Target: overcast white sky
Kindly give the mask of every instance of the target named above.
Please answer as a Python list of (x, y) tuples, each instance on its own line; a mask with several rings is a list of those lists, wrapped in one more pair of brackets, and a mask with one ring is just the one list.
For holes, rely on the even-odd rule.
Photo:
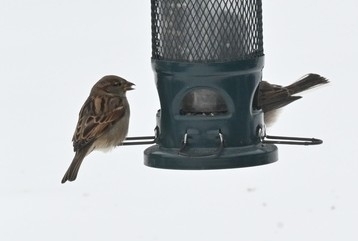
[(357, 240), (358, 207), (358, 164), (356, 150), (356, 93), (357, 84), (358, 26), (357, 3), (353, 0), (308, 0), (294, 1), (276, 0), (264, 1), (263, 10), (264, 15), (265, 79), (278, 84), (287, 84), (310, 72), (316, 72), (332, 80), (330, 86), (308, 92), (304, 97), (287, 108), (269, 134), (316, 137), (325, 140), (323, 145), (310, 147), (290, 146), (279, 146), (279, 161), (270, 165), (241, 169), (206, 171), (182, 171), (154, 169), (143, 165), (143, 147), (120, 147), (109, 153), (92, 153), (85, 161), (75, 182), (61, 185), (60, 181), (73, 156), (71, 139), (77, 120), (77, 115), (93, 84), (103, 75), (116, 74), (136, 83), (136, 90), (128, 94), (132, 112), (129, 135), (152, 135), (155, 124), (155, 115), (159, 104), (151, 67), (150, 1), (134, 1), (126, 0), (108, 1), (2, 0), (0, 5), (0, 78), (2, 85), (0, 98), (1, 116), (0, 205), (0, 240), (8, 241), (29, 240), (108, 240), (156, 240), (160, 241), (205, 240), (299, 241), (306, 240)]

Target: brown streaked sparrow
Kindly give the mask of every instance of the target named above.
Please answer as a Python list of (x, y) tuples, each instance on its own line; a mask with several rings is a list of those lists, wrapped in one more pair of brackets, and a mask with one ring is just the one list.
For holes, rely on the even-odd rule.
[(111, 149), (122, 143), (126, 136), (128, 131), (130, 113), (129, 104), (126, 97), (126, 91), (132, 90), (133, 83), (129, 82), (122, 78), (114, 75), (107, 75), (100, 79), (92, 88), (89, 96), (82, 107), (79, 114), (79, 118), (72, 141), (73, 141), (74, 151), (76, 152), (72, 162), (64, 176), (61, 182), (72, 181), (76, 179), (79, 169), (84, 158), (94, 150), (99, 150), (106, 151)]
[(317, 74), (310, 73), (304, 76), (300, 79), (292, 84), (284, 87), (282, 86), (271, 84), (265, 81), (261, 81), (258, 87), (254, 100), (254, 108), (258, 109), (262, 109), (264, 116), (264, 121), (266, 125), (270, 126), (275, 120), (278, 113), (278, 109), (287, 105), (296, 100), (297, 100), (303, 97), (294, 95), (298, 93), (320, 85), (330, 83), (327, 79)]

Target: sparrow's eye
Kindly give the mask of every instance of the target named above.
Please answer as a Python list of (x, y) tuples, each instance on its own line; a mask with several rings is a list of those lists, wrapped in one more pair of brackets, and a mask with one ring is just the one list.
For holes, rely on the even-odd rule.
[(121, 86), (121, 83), (120, 82), (116, 82), (112, 85), (117, 86)]

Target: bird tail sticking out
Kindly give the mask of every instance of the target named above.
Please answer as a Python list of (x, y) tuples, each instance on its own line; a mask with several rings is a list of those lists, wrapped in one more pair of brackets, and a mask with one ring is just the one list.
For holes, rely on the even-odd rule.
[(293, 96), (298, 93), (319, 85), (328, 83), (327, 79), (317, 74), (308, 74), (299, 80), (290, 85), (284, 87), (277, 85), (270, 84), (264, 80), (260, 83), (256, 99), (257, 100), (256, 105), (258, 108), (262, 109), (264, 113), (274, 110), (278, 109), (289, 104), (294, 101), (303, 97), (299, 96)]
[(299, 80), (290, 85), (289, 85), (284, 88), (288, 89), (289, 93), (292, 95), (304, 91), (322, 84), (325, 84), (329, 82), (326, 78), (321, 76), (317, 74), (308, 74)]
[(70, 166), (69, 167), (62, 180), (61, 183), (65, 183), (68, 179), (68, 181), (73, 181), (76, 179), (78, 172), (83, 160), (87, 154), (87, 152), (82, 150), (81, 151), (77, 151)]

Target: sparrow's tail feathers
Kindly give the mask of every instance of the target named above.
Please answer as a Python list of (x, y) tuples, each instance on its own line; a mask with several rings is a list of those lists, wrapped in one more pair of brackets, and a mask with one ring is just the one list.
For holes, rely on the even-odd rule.
[(288, 89), (289, 93), (292, 95), (309, 89), (320, 85), (329, 83), (328, 79), (327, 79), (324, 77), (317, 74), (310, 73), (303, 77), (299, 80), (290, 85), (289, 85), (284, 88)]
[(72, 162), (64, 176), (61, 182), (61, 183), (65, 183), (67, 181), (73, 181), (76, 179), (78, 172), (83, 160), (85, 157), (87, 153), (86, 151), (82, 150), (76, 152), (75, 157), (74, 157)]
[(328, 83), (327, 79), (317, 74), (308, 74), (299, 80), (290, 85), (284, 87), (277, 85), (267, 83), (269, 82), (263, 81), (261, 82), (259, 88), (259, 92), (257, 93), (256, 102), (255, 101), (257, 107), (262, 109), (265, 113), (274, 110), (278, 109), (287, 105), (303, 97), (300, 96), (295, 96), (295, 94), (309, 89), (320, 85)]

